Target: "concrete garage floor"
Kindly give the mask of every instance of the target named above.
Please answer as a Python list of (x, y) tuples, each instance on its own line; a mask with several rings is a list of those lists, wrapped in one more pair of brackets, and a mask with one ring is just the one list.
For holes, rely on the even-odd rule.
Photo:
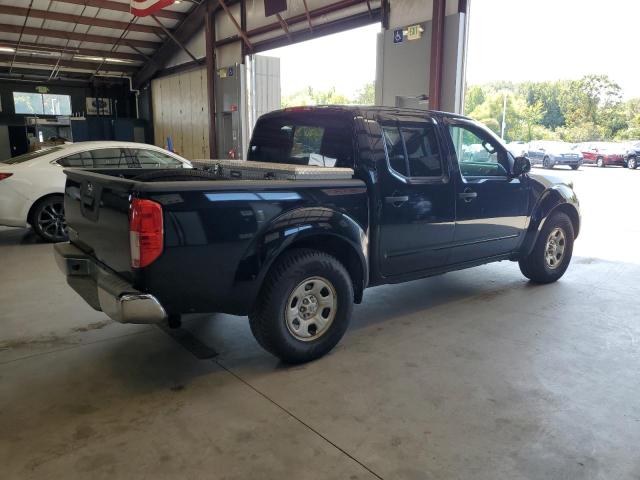
[(558, 169), (554, 173), (574, 180), (583, 205), (584, 229), (576, 245), (574, 261), (566, 276), (554, 286), (528, 285), (515, 264), (505, 262), (425, 280), (368, 290), (365, 303), (357, 307), (351, 328), (336, 350), (320, 361), (297, 367), (286, 367), (256, 346), (245, 320), (223, 315), (191, 317), (185, 325), (196, 337), (220, 353), (215, 359), (199, 360), (157, 327), (117, 325), (89, 307), (65, 285), (52, 259), (50, 245), (40, 244), (25, 230), (0, 231), (0, 462), (3, 479), (44, 478), (383, 479), (640, 479), (640, 299), (640, 218), (637, 195), (640, 171), (583, 167), (579, 172)]

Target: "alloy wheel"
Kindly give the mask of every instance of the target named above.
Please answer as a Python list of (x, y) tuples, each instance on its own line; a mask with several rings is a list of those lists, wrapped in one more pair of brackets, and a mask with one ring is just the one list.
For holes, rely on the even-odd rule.
[(566, 236), (564, 230), (558, 227), (552, 230), (547, 239), (545, 250), (545, 261), (546, 265), (549, 269), (554, 270), (559, 267), (562, 263), (566, 246)]
[(63, 240), (66, 238), (67, 234), (64, 212), (64, 206), (62, 201), (52, 201), (40, 210), (38, 217), (36, 220), (41, 231), (48, 237), (53, 240)]

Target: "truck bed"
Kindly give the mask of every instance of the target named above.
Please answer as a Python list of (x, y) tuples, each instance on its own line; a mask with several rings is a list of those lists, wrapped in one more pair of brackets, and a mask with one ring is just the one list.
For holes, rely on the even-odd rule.
[[(139, 176), (143, 171), (88, 170), (70, 169), (66, 171), (65, 209), (70, 241), (100, 264), (143, 292), (152, 292), (168, 311), (195, 312), (218, 311), (245, 314), (247, 309), (247, 291), (257, 288), (255, 272), (278, 246), (303, 235), (307, 229), (315, 229), (348, 219), (364, 232), (368, 226), (368, 201), (364, 182), (355, 179), (273, 180), (231, 180), (223, 178), (159, 181), (140, 181), (130, 177)], [(162, 205), (164, 232), (164, 249), (161, 256), (147, 268), (132, 268), (131, 263), (129, 227), (129, 211), (132, 198), (149, 199)], [(240, 284), (247, 288), (231, 288)]]

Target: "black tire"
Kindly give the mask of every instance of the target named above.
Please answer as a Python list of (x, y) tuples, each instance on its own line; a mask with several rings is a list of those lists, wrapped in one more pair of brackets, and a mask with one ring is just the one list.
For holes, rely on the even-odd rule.
[(151, 182), (176, 181), (187, 181), (210, 180), (220, 179), (220, 177), (214, 173), (206, 171), (191, 169), (161, 169), (156, 171), (150, 171), (142, 173), (132, 178), (132, 180), (138, 181)]
[(579, 169), (580, 165), (571, 165), (571, 169), (573, 170), (577, 170)]
[(554, 168), (554, 164), (553, 164), (548, 156), (545, 156), (543, 159), (543, 167), (547, 169), (552, 169)]
[(602, 157), (598, 157), (596, 161), (596, 165), (600, 168), (605, 168), (606, 166), (606, 165), (603, 158)]
[[(533, 249), (528, 256), (519, 260), (520, 269), (524, 276), (536, 283), (544, 284), (554, 282), (561, 278), (567, 269), (570, 263), (572, 255), (574, 239), (574, 231), (572, 222), (567, 215), (561, 212), (558, 212), (551, 215), (540, 233)], [(547, 247), (547, 242), (550, 236), (557, 229), (561, 229), (565, 236), (564, 251), (562, 256), (556, 267), (550, 267), (546, 259)]]
[(64, 215), (64, 197), (61, 195), (52, 195), (42, 199), (37, 202), (32, 211), (29, 221), (34, 231), (43, 239), (48, 242), (62, 242), (68, 240)]
[[(265, 281), (257, 302), (249, 316), (251, 330), (258, 343), (266, 350), (287, 363), (293, 364), (307, 362), (321, 357), (330, 351), (341, 339), (348, 327), (351, 318), (354, 297), (352, 281), (345, 267), (334, 257), (326, 253), (310, 249), (294, 249), (284, 254), (271, 269)], [(332, 320), (318, 338), (309, 338), (304, 341), (296, 337), (288, 325), (286, 317), (287, 305), (295, 291), (307, 281), (313, 282), (316, 277), (329, 282), (335, 294), (337, 306)]]
[(636, 169), (638, 165), (637, 158), (635, 157), (630, 157), (627, 162), (627, 168), (632, 169)]

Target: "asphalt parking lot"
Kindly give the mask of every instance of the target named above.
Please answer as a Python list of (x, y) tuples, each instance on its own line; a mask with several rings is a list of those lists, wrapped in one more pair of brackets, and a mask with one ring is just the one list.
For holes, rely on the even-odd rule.
[[(640, 274), (640, 170), (583, 166), (579, 171), (533, 169), (573, 180), (582, 206), (583, 226), (568, 273), (556, 285), (530, 286), (514, 263), (504, 262), (418, 281), (368, 290), (344, 339), (332, 353), (319, 361), (296, 367), (285, 366), (257, 346), (244, 319), (224, 315), (192, 316), (184, 327), (193, 335), (180, 342), (155, 327), (116, 324), (90, 308), (65, 283), (54, 264), (50, 245), (42, 244), (27, 230), (0, 229), (0, 460), (3, 478), (194, 478), (259, 479), (530, 479), (549, 478), (586, 479), (640, 478), (637, 447), (640, 443), (640, 303), (638, 293)], [(207, 353), (205, 346), (218, 354), (199, 360), (193, 353)]]

